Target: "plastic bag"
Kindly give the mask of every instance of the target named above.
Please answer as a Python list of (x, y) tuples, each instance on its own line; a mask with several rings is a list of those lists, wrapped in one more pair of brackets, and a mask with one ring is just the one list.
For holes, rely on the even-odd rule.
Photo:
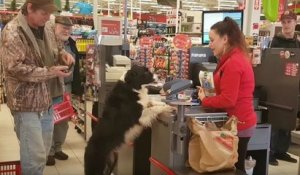
[(188, 160), (191, 167), (196, 171), (200, 173), (207, 172), (211, 172), (229, 169), (234, 169), (236, 163), (238, 159), (238, 155), (237, 151), (238, 147), (238, 137), (236, 136), (237, 130), (237, 121), (236, 117), (231, 117), (222, 128), (218, 128), (211, 123), (206, 123), (200, 122), (196, 119), (191, 119), (188, 121), (188, 125), (193, 135), (190, 140), (189, 145), (189, 156)]

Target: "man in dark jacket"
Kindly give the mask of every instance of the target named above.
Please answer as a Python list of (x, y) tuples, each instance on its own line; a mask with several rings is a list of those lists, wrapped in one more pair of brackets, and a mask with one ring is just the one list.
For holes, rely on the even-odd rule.
[[(276, 159), (282, 160), (294, 163), (298, 162), (297, 161), (297, 160), (293, 158), (288, 154), (287, 153), (291, 140), (291, 129), (284, 129), (272, 127), (270, 153), (269, 164), (277, 166), (278, 165), (278, 161)], [(271, 43), (270, 47), (273, 48), (298, 48), (300, 47), (300, 43), (295, 33), (295, 29), (297, 17), (294, 13), (290, 11), (287, 11), (282, 14), (281, 19), (282, 28), (282, 32), (279, 33), (275, 35)], [(297, 95), (299, 94), (294, 94)]]
[[(72, 84), (77, 82), (77, 86), (80, 86), (81, 82), (78, 82), (79, 74), (78, 76), (77, 70), (79, 73), (79, 55), (76, 47), (76, 43), (70, 36), (72, 28), (72, 22), (68, 17), (64, 16), (57, 16), (55, 19), (55, 33), (57, 40), (57, 42), (63, 46), (66, 52), (70, 53), (75, 59), (75, 64), (69, 71), (73, 72), (72, 73), (69, 77), (65, 77), (64, 80), (65, 88), (65, 92), (71, 93), (73, 90)], [(68, 122), (68, 120), (64, 120), (54, 125), (53, 138), (52, 145), (47, 161), (47, 165), (50, 166), (55, 165), (55, 159), (63, 160), (67, 160), (68, 159), (68, 155), (62, 151), (62, 145), (65, 141), (67, 133), (69, 127)], [(74, 88), (75, 94), (78, 95), (79, 91)]]

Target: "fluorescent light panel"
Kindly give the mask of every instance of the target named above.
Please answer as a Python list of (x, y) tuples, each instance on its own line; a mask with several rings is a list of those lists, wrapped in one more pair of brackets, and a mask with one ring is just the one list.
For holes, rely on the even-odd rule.
[(141, 6), (142, 5), (157, 5), (157, 2), (142, 2)]
[(152, 5), (151, 7), (161, 9), (161, 8), (166, 9), (172, 9), (172, 7), (167, 6), (163, 6), (159, 5), (161, 6), (156, 5)]

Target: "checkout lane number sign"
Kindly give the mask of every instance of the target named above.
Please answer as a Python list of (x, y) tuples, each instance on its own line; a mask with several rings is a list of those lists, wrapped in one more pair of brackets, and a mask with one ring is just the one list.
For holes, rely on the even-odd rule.
[(112, 45), (110, 46), (122, 45), (122, 19), (119, 17), (100, 17), (99, 20), (99, 38), (100, 44), (105, 45)]

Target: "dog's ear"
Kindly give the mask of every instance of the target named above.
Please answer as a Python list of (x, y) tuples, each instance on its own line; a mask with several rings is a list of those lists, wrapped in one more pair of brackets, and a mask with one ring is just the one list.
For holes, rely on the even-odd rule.
[(137, 72), (133, 69), (129, 69), (131, 70), (128, 70), (125, 76), (125, 79), (124, 79), (126, 83), (130, 83), (133, 82), (133, 81), (137, 75)]
[(131, 70), (137, 71), (140, 70), (144, 70), (142, 69), (146, 68), (138, 65), (133, 65), (131, 68)]

